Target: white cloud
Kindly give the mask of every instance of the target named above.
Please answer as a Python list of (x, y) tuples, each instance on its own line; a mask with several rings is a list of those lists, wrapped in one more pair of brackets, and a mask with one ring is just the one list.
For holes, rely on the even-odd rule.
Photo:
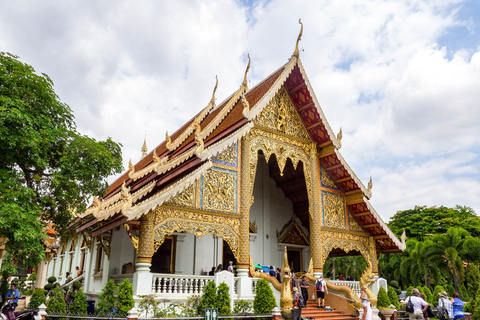
[(475, 21), (460, 19), (456, 16), (461, 0), (365, 1), (259, 1), (254, 8), (246, 8), (234, 1), (103, 1), (37, 2), (0, 0), (0, 50), (20, 55), (21, 59), (53, 78), (60, 98), (73, 108), (80, 132), (102, 140), (109, 136), (123, 144), (124, 163), (139, 158), (145, 130), (150, 149), (162, 141), (166, 130), (171, 133), (208, 103), (215, 81), (215, 74), (219, 76), (218, 104), (237, 88), (243, 79), (247, 52), (251, 55), (250, 87), (284, 64), (293, 52), (299, 29), (298, 18), (304, 22), (301, 58), (320, 103), (334, 131), (342, 127), (344, 134), (342, 154), (353, 169), (365, 183), (372, 174), (375, 183), (373, 203), (379, 213), (386, 219), (395, 212), (419, 204), (468, 205), (480, 213), (479, 158), (480, 110), (477, 106), (480, 99), (480, 51), (460, 50), (450, 55), (452, 48), (437, 46), (438, 39), (454, 26), (467, 26), (471, 31)]

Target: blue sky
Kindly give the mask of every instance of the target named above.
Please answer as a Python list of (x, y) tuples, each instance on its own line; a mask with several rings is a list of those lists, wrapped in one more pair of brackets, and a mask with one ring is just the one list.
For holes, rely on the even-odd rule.
[(236, 90), (242, 81), (248, 54), (253, 58), (248, 80), (250, 88), (285, 63), (293, 52), (299, 29), (298, 18), (302, 18), (304, 26), (300, 57), (330, 126), (336, 132), (343, 130), (341, 153), (360, 179), (366, 184), (371, 176), (373, 180), (372, 204), (386, 222), (397, 211), (420, 205), (467, 205), (480, 214), (480, 32), (480, 5), (478, 1), (446, 0), (410, 0), (320, 1), (316, 0), (280, 1), (188, 0), (155, 2), (151, 1), (52, 1), (42, 2), (0, 0), (0, 50), (17, 54), (24, 61), (50, 76), (61, 99), (73, 109), (79, 131), (99, 139), (110, 136), (123, 144), (124, 164), (138, 159), (146, 130), (149, 150), (162, 141), (166, 130), (172, 132), (208, 104), (218, 74), (217, 105)]

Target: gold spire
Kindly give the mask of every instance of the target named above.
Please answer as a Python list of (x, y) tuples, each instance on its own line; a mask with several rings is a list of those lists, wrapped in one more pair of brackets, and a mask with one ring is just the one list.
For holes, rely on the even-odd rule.
[(293, 56), (297, 57), (298, 59), (299, 55), (299, 42), (301, 39), (303, 32), (303, 22), (302, 24), (301, 19), (299, 19), (299, 24), (301, 24), (301, 29), (297, 39), (295, 50), (293, 54)]
[(372, 190), (373, 184), (372, 177), (370, 177), (370, 179), (368, 183), (368, 191), (371, 192), (371, 188)]
[(213, 107), (215, 106), (215, 95), (218, 85), (218, 78), (216, 75), (216, 82), (213, 92), (212, 97), (210, 102)]
[(171, 151), (170, 147), (171, 147), (172, 142), (171, 138), (168, 134), (168, 132), (167, 130), (165, 136), (167, 143), (166, 141), (166, 145), (167, 149)]
[(245, 89), (246, 91), (248, 90), (247, 79), (247, 74), (249, 70), (251, 61), (249, 54), (247, 54), (248, 59), (248, 63), (245, 73), (244, 77), (244, 81), (243, 81), (242, 85)]
[(147, 155), (147, 151), (148, 151), (146, 143), (146, 130), (145, 132), (145, 136), (143, 145), (141, 149), (142, 153), (142, 158)]

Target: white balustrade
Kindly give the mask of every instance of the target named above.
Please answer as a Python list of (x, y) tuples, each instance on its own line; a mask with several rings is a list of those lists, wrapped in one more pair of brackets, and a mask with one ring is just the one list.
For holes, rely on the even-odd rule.
[(259, 278), (252, 278), (252, 294), (255, 295), (256, 293), (256, 289), (257, 285), (260, 280)]
[(202, 294), (205, 286), (208, 281), (212, 281), (215, 279), (211, 276), (188, 275), (174, 274), (160, 274), (154, 273), (152, 283), (152, 293), (159, 296), (165, 295), (166, 296), (170, 296), (174, 295), (185, 296)]
[(339, 285), (347, 286), (349, 287), (359, 295), (361, 294), (361, 290), (359, 281), (355, 281), (339, 280), (329, 280), (332, 284)]

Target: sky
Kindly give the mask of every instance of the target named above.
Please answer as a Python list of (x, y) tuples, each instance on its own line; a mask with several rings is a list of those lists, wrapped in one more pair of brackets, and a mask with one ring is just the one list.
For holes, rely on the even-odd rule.
[(208, 104), (218, 75), (217, 106), (238, 88), (243, 79), (249, 53), (252, 60), (248, 80), (252, 87), (287, 62), (294, 50), (301, 18), (304, 25), (300, 57), (316, 96), (334, 132), (343, 131), (341, 154), (364, 184), (372, 177), (373, 185), (371, 203), (386, 222), (398, 211), (420, 206), (470, 206), (480, 215), (480, 4), (477, 0), (387, 0), (339, 1), (309, 0), (231, 1), (227, 0), (131, 1), (124, 0), (18, 1), (0, 0), (0, 50), (19, 55), (21, 61), (50, 76), (60, 99), (73, 110), (79, 132), (100, 140), (110, 137), (121, 143), (125, 168), (130, 160), (138, 162), (145, 134), (149, 151), (163, 141), (167, 130), (172, 133)]

